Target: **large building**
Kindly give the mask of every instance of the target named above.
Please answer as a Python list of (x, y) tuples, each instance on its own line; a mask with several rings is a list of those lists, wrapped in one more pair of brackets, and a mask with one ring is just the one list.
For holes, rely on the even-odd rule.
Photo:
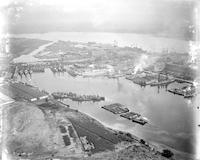
[(5, 84), (0, 87), (0, 90), (5, 94), (13, 99), (17, 100), (22, 99), (24, 99), (32, 102), (40, 100), (44, 100), (44, 99), (48, 98), (48, 94), (44, 92), (39, 90), (39, 89), (28, 84), (27, 84), (20, 82), (11, 82), (6, 84)]
[(165, 67), (162, 72), (164, 72), (164, 73), (172, 75), (178, 78), (182, 78), (188, 80), (194, 80), (196, 74), (195, 70), (194, 70), (191, 68), (186, 66), (173, 64), (165, 64)]

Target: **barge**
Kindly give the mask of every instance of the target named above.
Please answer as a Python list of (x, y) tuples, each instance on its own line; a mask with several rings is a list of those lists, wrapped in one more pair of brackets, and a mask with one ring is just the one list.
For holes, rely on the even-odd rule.
[(140, 114), (133, 112), (127, 112), (129, 113), (121, 114), (120, 116), (129, 120), (131, 120), (131, 121), (139, 124), (144, 125), (149, 122), (142, 117), (141, 116)]
[(168, 92), (170, 92), (174, 94), (181, 95), (179, 96), (184, 96), (183, 90), (182, 92), (180, 89), (175, 88), (173, 89), (168, 89)]
[(123, 105), (119, 103), (112, 103), (114, 104), (107, 105), (100, 107), (111, 112), (114, 114), (120, 114), (129, 112), (129, 109), (127, 108)]
[(132, 120), (136, 118), (142, 116), (140, 114), (133, 112), (127, 112), (129, 113), (121, 114), (120, 116), (129, 120)]
[(179, 88), (169, 89), (168, 91), (174, 94), (176, 94), (184, 97), (185, 98), (191, 98), (195, 96), (195, 91), (196, 93), (195, 89), (196, 88), (192, 85), (188, 86), (185, 86), (181, 88)]
[(139, 124), (144, 125), (149, 122), (142, 117), (138, 117), (134, 119), (131, 121)]

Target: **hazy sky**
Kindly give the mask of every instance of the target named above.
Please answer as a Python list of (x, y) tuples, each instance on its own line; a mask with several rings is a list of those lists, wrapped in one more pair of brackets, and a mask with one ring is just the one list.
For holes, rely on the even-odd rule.
[(29, 0), (23, 1), (18, 0), (7, 7), (6, 12), (8, 19), (10, 31), (15, 32), (38, 32), (61, 31), (95, 31), (118, 32), (135, 32), (153, 34), (166, 36), (185, 37), (191, 37), (191, 33), (193, 21), (193, 15), (194, 1), (184, 0)]

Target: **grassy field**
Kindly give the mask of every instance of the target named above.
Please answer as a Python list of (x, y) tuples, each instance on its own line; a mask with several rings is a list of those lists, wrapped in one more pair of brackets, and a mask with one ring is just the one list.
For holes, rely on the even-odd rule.
[(13, 59), (22, 55), (24, 55), (28, 54), (39, 47), (40, 46), (50, 42), (51, 41), (43, 40), (34, 39), (18, 38), (10, 38), (9, 41), (9, 45), (11, 57), (11, 59)]

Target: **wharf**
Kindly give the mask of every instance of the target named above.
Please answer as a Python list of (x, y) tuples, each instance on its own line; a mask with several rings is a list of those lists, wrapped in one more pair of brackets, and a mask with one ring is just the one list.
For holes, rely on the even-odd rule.
[(168, 80), (157, 82), (150, 83), (150, 86), (161, 86), (168, 85), (176, 81), (173, 79), (172, 80)]

